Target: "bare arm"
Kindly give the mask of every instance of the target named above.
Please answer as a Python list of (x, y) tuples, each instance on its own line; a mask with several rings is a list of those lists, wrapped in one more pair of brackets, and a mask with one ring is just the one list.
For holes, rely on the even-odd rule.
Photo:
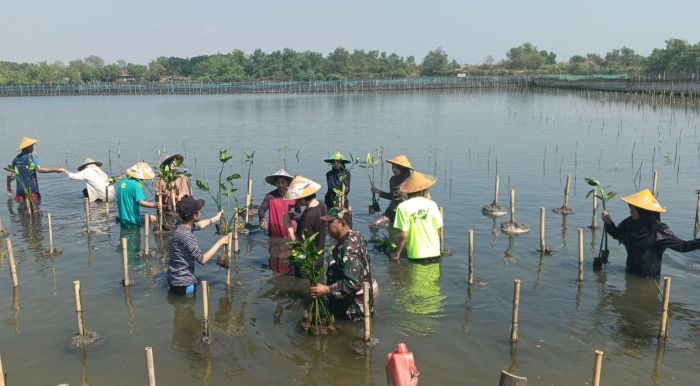
[(149, 208), (155, 208), (159, 210), (161, 209), (160, 204), (156, 202), (152, 202), (141, 200), (143, 201), (139, 201), (139, 206)]
[(219, 221), (223, 215), (223, 210), (219, 212), (214, 216), (208, 219), (202, 220), (197, 222), (197, 226), (201, 229), (204, 229), (215, 223)]
[(45, 168), (41, 167), (37, 167), (36, 170), (39, 173), (61, 173), (65, 172), (65, 169), (63, 167)]
[(404, 249), (406, 240), (407, 238), (407, 232), (404, 231), (397, 234), (397, 246), (394, 252), (391, 257), (395, 260), (399, 259)]
[(227, 244), (229, 237), (228, 235), (221, 237), (208, 251), (203, 254), (202, 260), (202, 264), (207, 264), (208, 261), (217, 253), (220, 248), (226, 244)]

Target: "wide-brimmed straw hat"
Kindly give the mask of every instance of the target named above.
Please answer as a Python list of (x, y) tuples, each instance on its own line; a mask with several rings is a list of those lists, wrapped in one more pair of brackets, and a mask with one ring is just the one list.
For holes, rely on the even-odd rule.
[(280, 169), (274, 173), (273, 174), (266, 177), (265, 176), (265, 181), (269, 184), (274, 186), (276, 183), (277, 178), (281, 177), (286, 178), (290, 182), (292, 181), (294, 177), (287, 172), (287, 171), (283, 169)]
[(663, 207), (660, 204), (649, 190), (650, 189), (645, 189), (641, 191), (632, 195), (620, 198), (624, 202), (636, 207), (650, 211), (662, 213), (665, 213), (667, 210)]
[(84, 164), (78, 167), (77, 170), (80, 171), (84, 170), (88, 165), (94, 164), (98, 166), (98, 167), (102, 167), (103, 164), (88, 157), (88, 158), (85, 159)]
[(345, 158), (343, 154), (340, 152), (336, 152), (332, 158), (326, 159), (323, 161), (327, 163), (340, 162), (346, 164), (350, 163), (351, 161)]
[(126, 173), (130, 177), (142, 180), (147, 180), (152, 179), (156, 176), (150, 165), (144, 161), (139, 161), (128, 169)]
[(283, 199), (290, 200), (294, 200), (304, 198), (309, 196), (319, 191), (321, 187), (321, 185), (302, 176), (296, 176), (292, 180), (288, 189)]
[(422, 191), (430, 188), (437, 182), (437, 178), (434, 176), (428, 175), (415, 171), (398, 187), (400, 192), (405, 193), (413, 193)]
[(27, 137), (22, 137), (22, 138), (18, 147), (17, 150), (20, 151), (24, 149), (37, 143), (38, 141), (39, 140)]
[(407, 157), (403, 154), (401, 154), (390, 159), (386, 160), (386, 162), (392, 164), (406, 168), (410, 169), (414, 169)]
[(184, 161), (184, 156), (179, 154), (175, 154), (165, 158), (160, 164), (160, 168), (162, 168), (166, 166), (170, 166), (174, 163), (176, 162), (178, 166), (182, 165)]

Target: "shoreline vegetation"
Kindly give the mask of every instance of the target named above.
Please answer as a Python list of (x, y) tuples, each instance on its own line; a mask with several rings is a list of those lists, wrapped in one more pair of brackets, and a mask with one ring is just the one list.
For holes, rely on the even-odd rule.
[(573, 75), (600, 75), (623, 74), (629, 77), (652, 78), (656, 80), (678, 79), (697, 80), (700, 69), (700, 42), (692, 44), (680, 39), (672, 38), (666, 41), (666, 47), (654, 49), (647, 58), (626, 47), (611, 50), (604, 55), (593, 53), (572, 56), (565, 62), (557, 62), (556, 54), (528, 43), (509, 49), (504, 60), (497, 63), (490, 54), (479, 64), (460, 64), (440, 48), (430, 51), (419, 64), (413, 56), (403, 57), (393, 53), (358, 50), (349, 51), (341, 47), (326, 55), (311, 51), (300, 52), (288, 48), (268, 53), (258, 49), (249, 54), (237, 49), (229, 53), (195, 56), (190, 58), (160, 57), (146, 65), (130, 63), (121, 60), (108, 64), (100, 57), (94, 56), (73, 60), (67, 64), (60, 62), (18, 63), (0, 60), (0, 86), (61, 84), (80, 85), (95, 83), (164, 82), (197, 82), (202, 83), (318, 81), (393, 79), (466, 75), (509, 75), (534, 76), (568, 74)]

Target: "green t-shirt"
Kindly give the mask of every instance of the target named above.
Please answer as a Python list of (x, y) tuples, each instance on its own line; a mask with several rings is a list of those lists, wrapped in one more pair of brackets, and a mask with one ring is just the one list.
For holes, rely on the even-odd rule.
[(398, 229), (407, 233), (406, 248), (409, 259), (417, 259), (437, 257), (441, 255), (438, 229), (443, 226), (443, 221), (436, 203), (423, 197), (414, 197), (399, 204), (396, 210), (396, 215), (393, 226)]
[(116, 196), (120, 222), (122, 227), (131, 228), (136, 228), (141, 226), (141, 220), (139, 206), (139, 202), (145, 199), (142, 182), (138, 180), (130, 178), (126, 178), (121, 180), (117, 183)]

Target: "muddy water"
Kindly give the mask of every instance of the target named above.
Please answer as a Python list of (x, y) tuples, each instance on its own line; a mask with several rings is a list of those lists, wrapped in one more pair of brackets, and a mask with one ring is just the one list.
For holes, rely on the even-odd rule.
[[(226, 148), (235, 155), (230, 168), (245, 175), (244, 152), (256, 151), (252, 171), (256, 202), (272, 187), (264, 186), (263, 177), (280, 166), (323, 183), (327, 166), (320, 161), (337, 149), (358, 156), (383, 145), (386, 157), (405, 152), (417, 169), (439, 176), (432, 196), (445, 210), (445, 241), (452, 254), (433, 266), (390, 261), (375, 252), (371, 266), (380, 286), (373, 331), (378, 343), (366, 352), (359, 343), (361, 326), (340, 323), (340, 335), (313, 339), (295, 330), (305, 304), (305, 282), (287, 277), (272, 279), (267, 264), (267, 239), (262, 233), (241, 237), (241, 253), (232, 271), (233, 288), (225, 289), (225, 273), (213, 264), (197, 267), (197, 276), (210, 282), (211, 345), (202, 344), (202, 300), (168, 297), (165, 273), (167, 256), (161, 235), (149, 236), (156, 255), (143, 259), (136, 254), (144, 236), (115, 227), (113, 206), (107, 217), (104, 205), (92, 204), (92, 233), (86, 235), (80, 184), (56, 175), (41, 175), (41, 216), (30, 221), (10, 200), (0, 211), (0, 218), (12, 235), (21, 286), (13, 292), (6, 257), (0, 260), (0, 350), (9, 384), (44, 385), (67, 383), (72, 385), (141, 384), (146, 382), (144, 346), (153, 346), (157, 383), (170, 385), (233, 384), (384, 385), (385, 354), (404, 341), (414, 353), (423, 384), (497, 384), (501, 369), (528, 377), (532, 385), (565, 385), (590, 383), (595, 349), (604, 350), (603, 379), (604, 384), (679, 385), (695, 384), (700, 350), (700, 254), (665, 253), (662, 275), (672, 276), (669, 339), (662, 345), (656, 337), (661, 303), (656, 281), (625, 276), (623, 248), (611, 242), (611, 262), (602, 273), (593, 273), (590, 264), (600, 242), (600, 231), (591, 231), (591, 204), (583, 177), (596, 177), (622, 195), (650, 185), (653, 168), (659, 172), (659, 201), (670, 210), (662, 217), (680, 238), (692, 238), (700, 160), (696, 113), (607, 101), (604, 96), (486, 93), (400, 93), (396, 94), (49, 98), (2, 99), (0, 106), (0, 159), (9, 164), (21, 135), (40, 138), (36, 153), (43, 166), (64, 165), (74, 170), (88, 156), (103, 161), (111, 175), (117, 175), (139, 158), (155, 164), (165, 153), (183, 153), (194, 179), (215, 181), (219, 149)], [(517, 220), (533, 228), (529, 234), (512, 237), (499, 233), (504, 216), (494, 221), (481, 215), (480, 207), (492, 201), (494, 175), (501, 175), (501, 204), (507, 206), (507, 187), (517, 189)], [(369, 238), (367, 205), (371, 203), (366, 170), (355, 168), (349, 202), (355, 207), (355, 225)], [(86, 326), (103, 338), (84, 350), (71, 347), (70, 340), (77, 331), (72, 280), (81, 280)], [(519, 343), (509, 344), (513, 279), (522, 279)], [(538, 252), (538, 219), (540, 206), (547, 207), (547, 244), (557, 252), (540, 260)], [(475, 286), (466, 286), (467, 229), (475, 230)], [(585, 228), (585, 283), (577, 285), (577, 228)], [(565, 218), (550, 211), (561, 205), (565, 175), (572, 174), (570, 205), (577, 212)], [(133, 287), (123, 289), (120, 237), (130, 239), (129, 266)], [(41, 254), (48, 245), (47, 215), (53, 216), (55, 246), (64, 253), (52, 259)], [(627, 216), (627, 207), (615, 199), (608, 208), (617, 222)], [(386, 187), (390, 168), (376, 169), (378, 181)], [(214, 242), (212, 231), (198, 234), (203, 247)], [(211, 200), (205, 208), (207, 216), (214, 212)]]

